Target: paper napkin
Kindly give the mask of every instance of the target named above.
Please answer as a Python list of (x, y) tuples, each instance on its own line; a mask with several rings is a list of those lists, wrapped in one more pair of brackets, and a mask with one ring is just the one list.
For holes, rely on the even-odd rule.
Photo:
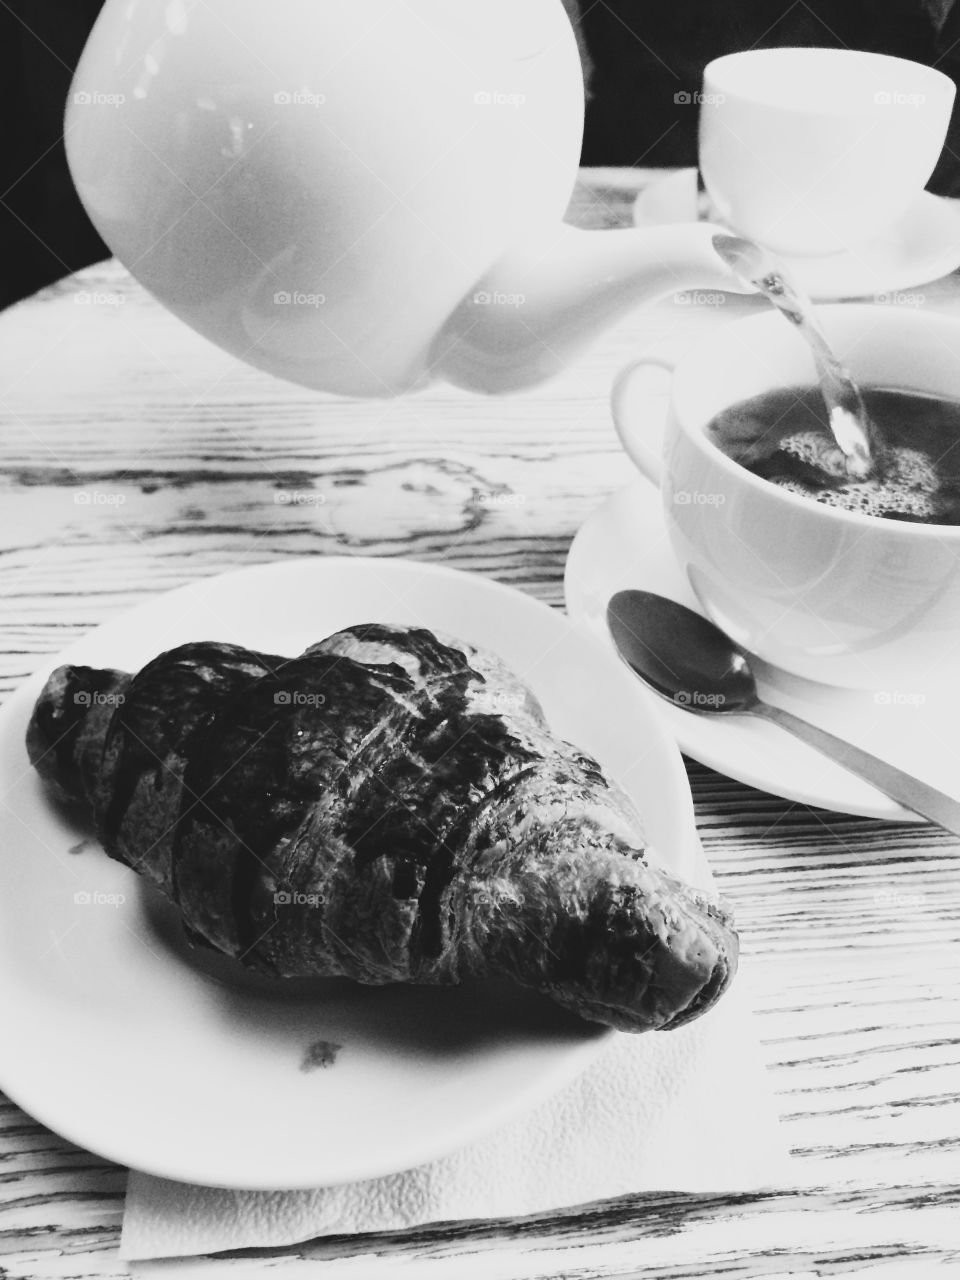
[(613, 1036), (603, 1052), (580, 1077), (533, 1110), (461, 1150), (406, 1172), (356, 1183), (308, 1191), (253, 1192), (203, 1188), (131, 1171), (120, 1248), (123, 1259), (150, 1259), (251, 1247), (282, 1246), (330, 1234), (391, 1231), (438, 1221), (529, 1215), (643, 1191), (738, 1192), (777, 1187), (789, 1179), (787, 1151), (756, 1033), (739, 980), (707, 1016), (673, 1032)]

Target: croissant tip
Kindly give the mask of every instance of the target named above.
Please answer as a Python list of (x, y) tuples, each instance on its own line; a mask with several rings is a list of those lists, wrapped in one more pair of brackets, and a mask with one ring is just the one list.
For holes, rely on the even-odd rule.
[(67, 664), (56, 668), (49, 676), (37, 700), (27, 729), (26, 746), (30, 761), (52, 794), (62, 801), (75, 802), (86, 800), (77, 749), (78, 741), (91, 710), (102, 707), (122, 676), (122, 672)]
[(727, 942), (727, 950), (719, 952), (712, 971), (691, 1002), (662, 1025), (658, 1030), (672, 1030), (695, 1020), (711, 1009), (731, 984), (737, 970), (738, 952), (737, 936), (733, 932)]

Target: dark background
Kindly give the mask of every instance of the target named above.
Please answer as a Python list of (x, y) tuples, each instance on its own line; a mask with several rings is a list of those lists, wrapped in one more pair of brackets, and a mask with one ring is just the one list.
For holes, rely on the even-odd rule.
[[(582, 161), (589, 165), (688, 165), (696, 163), (697, 108), (674, 102), (674, 94), (699, 90), (704, 64), (715, 56), (745, 48), (784, 45), (844, 46), (896, 54), (939, 67), (960, 83), (960, 6), (946, 0), (716, 0), (562, 0), (577, 23), (589, 94)], [(69, 272), (109, 255), (77, 201), (67, 170), (61, 137), (64, 106), (72, 72), (103, 0), (0, 0), (0, 306), (6, 305)], [(960, 195), (960, 111), (958, 107), (940, 164), (929, 186), (938, 193)]]

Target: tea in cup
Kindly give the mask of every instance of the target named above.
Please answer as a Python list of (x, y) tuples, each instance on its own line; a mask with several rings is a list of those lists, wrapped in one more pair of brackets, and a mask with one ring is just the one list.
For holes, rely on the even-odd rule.
[(862, 393), (865, 409), (876, 430), (879, 456), (874, 459), (874, 472), (866, 478), (850, 477), (845, 459), (831, 429), (824, 399), (818, 388), (800, 386), (766, 392), (722, 410), (706, 427), (709, 438), (728, 456), (753, 473), (789, 491), (841, 509), (887, 519), (939, 525), (960, 525), (960, 447), (945, 446), (945, 441), (960, 442), (960, 402), (931, 394), (892, 388), (868, 388)]

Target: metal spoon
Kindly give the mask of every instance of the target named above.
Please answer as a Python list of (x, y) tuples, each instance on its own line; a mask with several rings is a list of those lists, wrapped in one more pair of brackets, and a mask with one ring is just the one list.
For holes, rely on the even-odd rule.
[(811, 300), (789, 275), (781, 263), (755, 242), (733, 235), (717, 234), (711, 239), (716, 252), (734, 272), (760, 292), (794, 324), (809, 344), (813, 355), (832, 433), (844, 458), (846, 474), (852, 479), (862, 480), (877, 474), (882, 468), (885, 450), (866, 408), (859, 388), (831, 348), (818, 320)]
[(960, 836), (960, 802), (898, 768), (783, 709), (760, 700), (747, 654), (708, 619), (676, 602), (647, 591), (629, 590), (616, 593), (607, 606), (607, 624), (622, 659), (658, 694), (682, 709), (698, 713), (728, 715), (743, 714), (759, 716), (785, 729), (909, 809)]

